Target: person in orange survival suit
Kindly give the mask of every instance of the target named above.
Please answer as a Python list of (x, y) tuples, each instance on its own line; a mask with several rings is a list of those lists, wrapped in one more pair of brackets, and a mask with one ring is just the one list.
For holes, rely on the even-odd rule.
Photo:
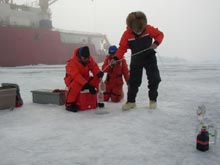
[(123, 80), (122, 76), (123, 76), (126, 82), (126, 84), (128, 84), (129, 76), (128, 66), (125, 59), (118, 61), (114, 64), (111, 64), (111, 60), (112, 61), (117, 50), (117, 46), (113, 45), (109, 47), (109, 55), (107, 55), (103, 64), (102, 67), (103, 72), (106, 72), (107, 74), (105, 82), (106, 87), (106, 91), (104, 93), (104, 101), (109, 101), (110, 98), (112, 102), (117, 102), (121, 101), (122, 98), (123, 100)]
[[(88, 46), (87, 46), (76, 49), (74, 52), (74, 55), (69, 59), (67, 64), (66, 67), (66, 75), (64, 79), (65, 83), (68, 88), (66, 99), (66, 110), (74, 112), (78, 111), (76, 103), (77, 99), (78, 96), (81, 90), (88, 89), (91, 94), (95, 94), (97, 93), (98, 85), (100, 81), (104, 74), (99, 68), (97, 64), (93, 58), (90, 54), (90, 52)], [(90, 75), (91, 72), (93, 76)]]

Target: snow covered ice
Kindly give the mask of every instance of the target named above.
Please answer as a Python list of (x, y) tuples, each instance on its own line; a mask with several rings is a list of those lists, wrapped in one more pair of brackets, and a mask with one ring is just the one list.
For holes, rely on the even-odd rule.
[[(137, 108), (126, 112), (122, 112), (121, 107), (125, 100), (119, 103), (106, 103), (105, 106), (110, 113), (102, 115), (97, 115), (94, 110), (75, 113), (66, 111), (64, 106), (54, 105), (44, 105), (32, 103), (32, 95), (31, 90), (44, 89), (65, 89), (63, 78), (65, 74), (64, 65), (54, 65), (50, 66), (46, 65), (28, 66), (8, 68), (0, 68), (0, 83), (16, 83), (20, 86), (21, 94), (24, 102), (24, 106), (20, 108), (16, 108), (12, 111), (8, 110), (0, 110), (0, 165), (28, 165), (32, 164), (41, 165), (47, 164), (60, 165), (146, 165), (219, 165), (220, 159), (220, 135), (218, 135), (216, 145), (210, 145), (209, 151), (205, 152), (196, 151), (196, 128), (197, 120), (196, 111), (198, 106), (202, 104), (206, 106), (206, 116), (209, 121), (213, 123), (219, 134), (220, 132), (220, 65), (211, 63), (200, 63), (195, 64), (186, 62), (182, 63), (166, 63), (158, 61), (162, 79), (159, 89), (158, 106), (157, 110), (148, 110), (147, 84), (144, 80), (137, 96)], [(125, 97), (127, 90), (124, 86)], [(147, 79), (144, 75), (143, 79)]]

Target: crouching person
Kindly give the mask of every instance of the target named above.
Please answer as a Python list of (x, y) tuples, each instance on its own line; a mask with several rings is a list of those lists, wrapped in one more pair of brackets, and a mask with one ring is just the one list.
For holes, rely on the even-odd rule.
[(93, 58), (90, 54), (89, 48), (87, 46), (83, 47), (82, 47), (75, 50), (73, 56), (69, 59), (67, 64), (66, 67), (66, 75), (64, 79), (66, 85), (68, 89), (67, 92), (66, 98), (66, 102), (65, 107), (66, 105), (66, 110), (74, 112), (78, 112), (77, 104), (76, 102), (81, 90), (83, 90), (88, 89), (91, 94), (96, 94), (98, 89), (98, 85), (100, 81), (100, 78), (104, 77), (103, 76), (103, 72), (101, 72), (97, 64)]

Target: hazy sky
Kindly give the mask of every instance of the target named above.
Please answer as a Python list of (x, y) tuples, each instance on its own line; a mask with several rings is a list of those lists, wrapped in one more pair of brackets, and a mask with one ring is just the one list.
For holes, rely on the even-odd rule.
[(50, 6), (52, 12), (53, 26), (57, 28), (82, 31), (98, 32), (106, 34), (111, 44), (115, 44), (118, 45), (120, 38), (126, 27), (125, 21), (128, 13), (139, 10), (144, 12), (148, 19), (148, 23), (158, 28), (164, 32), (165, 37), (163, 42), (158, 49), (159, 56), (164, 56), (185, 58), (195, 60), (220, 60), (220, 0), (77, 0), (59, 0)]

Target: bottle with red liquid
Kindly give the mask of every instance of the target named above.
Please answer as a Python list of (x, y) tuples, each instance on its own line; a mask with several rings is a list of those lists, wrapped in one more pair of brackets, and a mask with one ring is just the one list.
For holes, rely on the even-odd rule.
[(205, 126), (203, 127), (202, 127), (200, 132), (197, 136), (197, 144), (196, 146), (197, 150), (204, 151), (202, 152), (209, 150), (209, 134)]

